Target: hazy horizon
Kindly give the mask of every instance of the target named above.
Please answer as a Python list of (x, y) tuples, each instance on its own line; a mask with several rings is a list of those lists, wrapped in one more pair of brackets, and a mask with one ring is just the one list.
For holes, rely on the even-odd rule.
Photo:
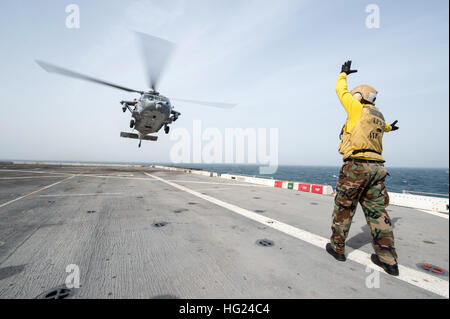
[[(180, 163), (162, 162), (124, 161), (80, 161), (76, 160), (68, 161), (63, 160), (35, 159), (30, 159), (26, 160), (20, 159), (0, 159), (0, 163), (5, 162), (41, 162), (64, 163), (75, 163), (98, 164), (138, 164), (161, 165), (188, 166), (191, 165), (199, 166), (202, 165), (209, 166), (207, 165), (238, 166), (250, 166), (259, 167), (259, 164), (238, 164), (216, 163)], [(341, 167), (343, 163), (339, 162), (334, 165), (322, 165), (304, 164), (306, 165), (298, 164), (279, 164), (280, 167)], [(449, 170), (449, 167), (424, 167), (402, 166), (394, 166), (385, 164), (386, 167), (403, 169), (401, 168), (410, 169), (430, 169)]]

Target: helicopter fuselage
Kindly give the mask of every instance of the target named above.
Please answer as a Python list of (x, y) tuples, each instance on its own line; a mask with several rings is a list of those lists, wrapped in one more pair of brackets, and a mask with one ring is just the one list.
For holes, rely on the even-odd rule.
[(167, 97), (157, 94), (143, 93), (139, 99), (132, 102), (128, 102), (122, 101), (121, 104), (128, 108), (133, 118), (129, 126), (135, 129), (143, 136), (152, 133), (156, 133), (164, 126), (166, 127), (177, 119), (179, 114), (178, 112), (174, 111), (169, 99)]
[(170, 101), (166, 97), (162, 96), (147, 96), (145, 93), (137, 102), (133, 111), (132, 116), (135, 120), (134, 128), (139, 132), (144, 135), (152, 133), (158, 132), (163, 126), (171, 123), (170, 117), (172, 108)]

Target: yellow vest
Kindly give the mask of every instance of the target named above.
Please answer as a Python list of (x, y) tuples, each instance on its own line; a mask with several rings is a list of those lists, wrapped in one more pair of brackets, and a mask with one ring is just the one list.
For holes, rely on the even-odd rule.
[(379, 109), (372, 105), (364, 104), (361, 115), (355, 126), (348, 133), (345, 124), (341, 132), (341, 142), (339, 148), (339, 152), (343, 155), (344, 159), (351, 158), (369, 159), (383, 162), (385, 161), (381, 154), (383, 150), (382, 141), (385, 129), (385, 122), (383, 114), (381, 113)]

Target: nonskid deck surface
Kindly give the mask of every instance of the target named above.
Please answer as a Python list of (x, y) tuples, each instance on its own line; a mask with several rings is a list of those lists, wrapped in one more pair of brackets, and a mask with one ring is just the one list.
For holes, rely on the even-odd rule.
[[(449, 219), (416, 210), (392, 206), (388, 208), (392, 219), (401, 269), (401, 278), (393, 278), (382, 272), (376, 272), (368, 259), (372, 251), (370, 235), (361, 210), (357, 212), (348, 239), (348, 259), (346, 263), (337, 262), (325, 252), (324, 244), (329, 236), (333, 198), (329, 196), (298, 192), (203, 176), (143, 167), (28, 165), (0, 164), (0, 298), (34, 298), (45, 291), (64, 284), (68, 275), (67, 265), (76, 265), (79, 269), (81, 287), (75, 290), (74, 298), (448, 298), (448, 277), (430, 274), (417, 268), (418, 263), (429, 263), (449, 269)], [(265, 247), (257, 244), (260, 239), (271, 240), (274, 245)]]

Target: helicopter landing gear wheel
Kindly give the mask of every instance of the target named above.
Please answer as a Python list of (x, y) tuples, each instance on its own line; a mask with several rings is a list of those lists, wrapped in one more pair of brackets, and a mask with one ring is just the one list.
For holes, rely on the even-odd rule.
[(130, 128), (133, 128), (135, 124), (135, 121), (132, 119), (130, 122)]
[(168, 134), (170, 130), (170, 127), (169, 126), (165, 126), (164, 129), (165, 133)]
[(126, 107), (125, 105), (124, 107), (122, 107), (123, 112), (125, 113), (127, 108)]

